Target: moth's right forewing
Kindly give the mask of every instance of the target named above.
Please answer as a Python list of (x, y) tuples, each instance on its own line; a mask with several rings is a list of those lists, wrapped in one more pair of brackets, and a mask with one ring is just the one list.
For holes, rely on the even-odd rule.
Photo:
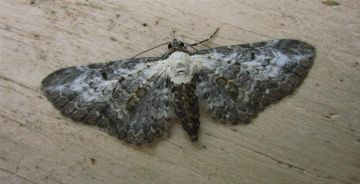
[(192, 56), (194, 62), (197, 69), (195, 75), (196, 77), (197, 93), (204, 102), (207, 108), (215, 118), (221, 121), (236, 123), (242, 122), (247, 123), (261, 110), (267, 105), (280, 99), (294, 90), (301, 82), (304, 79), (312, 64), (315, 56), (315, 49), (307, 43), (295, 40), (274, 40), (272, 41), (222, 47), (199, 51)]

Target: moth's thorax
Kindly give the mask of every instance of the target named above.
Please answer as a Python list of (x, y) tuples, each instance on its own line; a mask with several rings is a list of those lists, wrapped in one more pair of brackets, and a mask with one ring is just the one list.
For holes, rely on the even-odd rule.
[(170, 67), (169, 66), (168, 72), (170, 79), (175, 85), (180, 84), (185, 84), (190, 82), (192, 78), (193, 74), (192, 68), (191, 65), (191, 59), (190, 55), (184, 52), (180, 52), (178, 51), (173, 53), (168, 57), (167, 62), (168, 62)]

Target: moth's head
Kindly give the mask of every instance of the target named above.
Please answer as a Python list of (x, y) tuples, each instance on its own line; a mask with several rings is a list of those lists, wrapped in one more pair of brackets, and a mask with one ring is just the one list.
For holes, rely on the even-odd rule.
[(185, 46), (184, 42), (180, 41), (176, 39), (172, 39), (174, 40), (172, 42), (168, 44), (168, 49), (173, 50), (179, 51), (186, 50), (187, 50)]
[(190, 54), (190, 52), (187, 47), (187, 46), (188, 45), (183, 42), (176, 39), (172, 39), (174, 40), (168, 44), (168, 51), (162, 56), (165, 58), (166, 58), (172, 54), (172, 53), (177, 52), (177, 51), (186, 53)]

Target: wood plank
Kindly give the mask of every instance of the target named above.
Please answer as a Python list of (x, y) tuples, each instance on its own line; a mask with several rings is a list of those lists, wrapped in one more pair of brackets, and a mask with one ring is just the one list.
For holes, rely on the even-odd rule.
[[(0, 183), (183, 183), (358, 183), (360, 179), (360, 75), (360, 2), (356, 0), (342, 0), (338, 6), (327, 6), (318, 1), (300, 0), (296, 1), (278, 0), (169, 1), (157, 0), (114, 1), (72, 0), (52, 1), (46, 0), (0, 0)], [(261, 41), (279, 38), (295, 38), (309, 42), (317, 48), (317, 58), (306, 80), (294, 94), (269, 107), (248, 126), (224, 126), (212, 120), (205, 111), (201, 113), (201, 129), (199, 143), (192, 144), (179, 124), (173, 123), (169, 137), (150, 147), (140, 148), (128, 145), (94, 127), (79, 124), (61, 116), (42, 95), (39, 88), (41, 80), (52, 71), (67, 66), (128, 58), (159, 43), (170, 41), (174, 35), (188, 42), (203, 40), (218, 27), (220, 31), (213, 41), (205, 45), (210, 47)], [(160, 56), (167, 48), (150, 51), (145, 56)]]

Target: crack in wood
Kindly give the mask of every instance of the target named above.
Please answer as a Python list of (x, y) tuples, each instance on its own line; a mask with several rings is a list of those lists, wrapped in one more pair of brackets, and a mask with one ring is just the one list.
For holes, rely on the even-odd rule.
[(14, 80), (0, 75), (0, 79), (8, 82), (16, 84), (22, 87), (33, 91), (37, 92), (39, 91), (35, 89), (25, 85), (19, 82)]
[(288, 168), (297, 170), (299, 172), (305, 174), (309, 174), (313, 176), (322, 178), (323, 179), (329, 180), (329, 178), (327, 177), (322, 176), (318, 174), (312, 173), (305, 169), (301, 167), (293, 165), (293, 164), (280, 160), (270, 155), (245, 146), (230, 142), (219, 137), (211, 134), (209, 133), (205, 133), (205, 135), (212, 137), (225, 142), (235, 145), (241, 148), (249, 151), (262, 156), (271, 160), (281, 165), (287, 166)]
[(23, 180), (33, 184), (35, 184), (37, 183), (33, 181), (15, 172), (7, 169), (1, 168), (0, 167), (0, 171), (2, 171), (9, 174), (17, 177), (22, 179)]

